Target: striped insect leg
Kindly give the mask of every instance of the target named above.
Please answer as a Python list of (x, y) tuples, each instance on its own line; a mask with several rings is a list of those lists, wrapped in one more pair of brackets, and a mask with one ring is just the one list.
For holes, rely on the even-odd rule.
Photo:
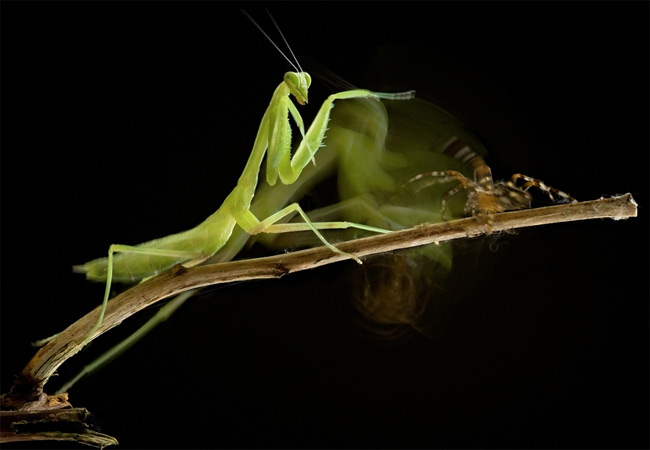
[[(463, 189), (468, 190), (469, 188), (468, 184), (460, 183), (455, 187), (444, 194), (441, 199), (441, 213), (443, 220), (447, 220), (446, 214), (447, 210), (447, 200), (451, 197), (459, 192)], [(468, 201), (466, 205), (466, 210), (469, 205), (469, 197), (470, 195), (468, 191)]]
[(448, 183), (448, 182), (457, 181), (462, 184), (468, 179), (461, 173), (454, 170), (446, 170), (444, 171), (434, 171), (422, 173), (417, 175), (406, 182), (405, 182), (403, 186), (420, 180), (424, 178), (428, 178), (416, 188), (416, 192), (435, 184)]
[(534, 186), (541, 191), (546, 193), (553, 202), (556, 202), (555, 198), (553, 194), (565, 201), (574, 203), (578, 201), (566, 193), (550, 186), (548, 186), (540, 180), (518, 173), (511, 176), (511, 183), (516, 187), (517, 180), (521, 179), (526, 182), (519, 188), (527, 192), (529, 188)]

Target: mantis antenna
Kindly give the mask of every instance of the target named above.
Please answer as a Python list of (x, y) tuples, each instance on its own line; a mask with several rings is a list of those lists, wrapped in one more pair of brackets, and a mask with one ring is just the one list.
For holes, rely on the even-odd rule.
[(288, 49), (297, 65), (299, 70), (303, 73), (303, 70), (299, 63), (299, 62), (292, 49), (280, 28), (268, 9), (265, 9), (271, 20), (278, 31)]
[(270, 18), (286, 45), (295, 62), (295, 64), (292, 62), (272, 39), (262, 28), (246, 11), (242, 10), (241, 11), (261, 32), (290, 64), (296, 72), (304, 72), (297, 59), (288, 42), (282, 32), (280, 28), (268, 9), (265, 9)]
[[(291, 61), (267, 33), (263, 29), (247, 12), (242, 9), (241, 11), (261, 32), (271, 43), (278, 51), (289, 63), (296, 72), (301, 74), (305, 74), (288, 42), (277, 23), (267, 8), (264, 8), (282, 38), (294, 60), (295, 64)], [(304, 133), (302, 129), (300, 130), (303, 140), (306, 144), (311, 156), (311, 161), (313, 165), (316, 165), (315, 156), (315, 152), (308, 144)], [(305, 81), (304, 77), (299, 77), (299, 82), (302, 88), (304, 89), (308, 88), (309, 82)]]

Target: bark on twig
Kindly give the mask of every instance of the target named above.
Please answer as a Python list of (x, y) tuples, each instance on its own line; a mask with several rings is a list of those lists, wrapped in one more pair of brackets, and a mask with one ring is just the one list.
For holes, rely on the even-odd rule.
[(91, 414), (84, 408), (72, 408), (68, 409), (62, 409), (31, 411), (10, 411), (2, 412), (2, 421), (0, 425), (0, 442), (39, 441), (74, 441), (90, 446), (102, 448), (119, 443), (116, 439), (108, 435), (100, 433), (94, 430), (95, 426)]
[[(589, 201), (473, 217), (447, 222), (417, 226), (406, 230), (349, 241), (337, 244), (339, 249), (360, 257), (462, 238), (468, 238), (505, 230), (555, 223), (601, 218), (624, 219), (637, 216), (637, 206), (630, 193), (619, 196)], [(268, 257), (185, 268), (178, 266), (130, 289), (110, 300), (103, 323), (90, 339), (94, 339), (117, 325), (135, 313), (161, 300), (187, 290), (215, 284), (255, 279), (279, 278), (290, 273), (315, 268), (350, 258), (331, 252), (326, 246)], [(47, 409), (47, 395), (43, 395), (43, 387), (59, 366), (82, 349), (84, 340), (97, 321), (100, 306), (64, 330), (40, 349), (17, 378), (11, 392), (2, 396), (1, 409), (24, 410), (28, 407)]]

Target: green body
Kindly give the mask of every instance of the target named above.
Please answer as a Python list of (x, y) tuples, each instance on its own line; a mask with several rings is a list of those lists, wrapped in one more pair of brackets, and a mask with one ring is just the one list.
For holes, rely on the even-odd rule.
[[(300, 229), (314, 231), (319, 228), (331, 228), (333, 224), (306, 224), (286, 230), (275, 223), (285, 216), (297, 212), (304, 215), (297, 204), (291, 205), (261, 221), (251, 212), (250, 207), (257, 186), (260, 167), (268, 150), (266, 178), (269, 185), (274, 185), (278, 178), (285, 184), (293, 184), (321, 146), (329, 122), (330, 112), (335, 100), (363, 97), (393, 99), (407, 99), (412, 97), (412, 93), (396, 94), (376, 93), (365, 90), (347, 91), (331, 95), (323, 104), (309, 129), (305, 133), (302, 118), (288, 96), (293, 95), (299, 103), (306, 103), (310, 79), (309, 74), (288, 72), (284, 80), (275, 91), (261, 122), (251, 154), (236, 186), (217, 211), (196, 227), (186, 231), (133, 246), (115, 245), (109, 250), (109, 257), (94, 260), (76, 268), (93, 281), (110, 281), (136, 282), (170, 268), (175, 264), (196, 265), (211, 257), (227, 243), (236, 224), (249, 234), (286, 232)], [(304, 138), (291, 158), (291, 131), (288, 119), (290, 113)], [(347, 222), (338, 226), (343, 227), (356, 226)]]

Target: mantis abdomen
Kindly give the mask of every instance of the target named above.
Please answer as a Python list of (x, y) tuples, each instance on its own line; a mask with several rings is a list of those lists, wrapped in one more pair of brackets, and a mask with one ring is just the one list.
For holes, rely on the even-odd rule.
[[(177, 264), (195, 265), (205, 260), (214, 254), (228, 240), (236, 221), (231, 217), (217, 211), (201, 224), (189, 230), (152, 240), (130, 247), (140, 251), (132, 252), (118, 252), (113, 255), (113, 280), (128, 283), (138, 282), (170, 268)], [(94, 281), (106, 281), (108, 271), (109, 257), (103, 257), (88, 262), (82, 265), (73, 267), (76, 272), (85, 273), (87, 279)], [(129, 247), (127, 246), (110, 246), (115, 251), (122, 249), (112, 247)], [(174, 256), (170, 255), (175, 252), (179, 253)]]

